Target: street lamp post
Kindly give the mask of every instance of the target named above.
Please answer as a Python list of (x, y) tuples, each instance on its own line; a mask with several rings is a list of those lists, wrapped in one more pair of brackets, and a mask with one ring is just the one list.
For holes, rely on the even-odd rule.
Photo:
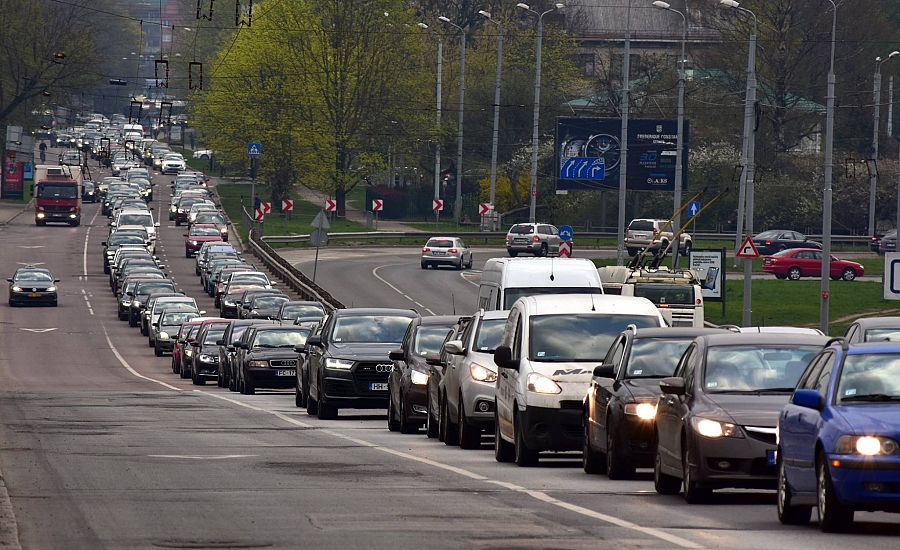
[[(438, 200), (440, 196), (441, 164), (441, 155), (440, 128), (442, 112), (442, 55), (443, 43), (440, 33), (436, 33), (437, 39), (437, 58), (436, 81), (436, 124), (435, 147), (434, 182), (434, 199)], [(424, 29), (428, 29), (429, 25), (421, 22), (417, 24)], [(439, 222), (440, 211), (435, 211), (436, 221)]]
[(875, 71), (873, 79), (873, 127), (872, 150), (872, 159), (871, 168), (869, 172), (869, 210), (868, 229), (869, 235), (875, 235), (876, 202), (877, 182), (877, 163), (879, 148), (880, 118), (881, 104), (881, 84), (882, 80), (881, 69), (882, 64), (899, 55), (900, 51), (892, 51), (886, 58), (876, 57)]
[(630, 68), (631, 46), (630, 38), (631, 26), (631, 0), (628, 0), (626, 14), (626, 31), (624, 44), (622, 93), (620, 110), (621, 116), (620, 148), (618, 192), (617, 237), (617, 256), (616, 265), (620, 266), (624, 265), (625, 255), (624, 241), (625, 237), (625, 217), (627, 182), (628, 142), (628, 131), (630, 108)]
[(532, 135), (531, 175), (529, 220), (532, 224), (536, 222), (537, 171), (538, 153), (538, 140), (540, 105), (541, 68), (542, 56), (543, 18), (547, 14), (557, 10), (562, 10), (565, 6), (561, 3), (556, 3), (554, 7), (543, 12), (538, 12), (530, 8), (529, 4), (519, 3), (516, 6), (537, 16), (536, 59)]
[[(681, 41), (681, 54), (679, 60), (677, 114), (677, 136), (674, 195), (674, 204), (673, 211), (675, 215), (672, 228), (673, 234), (677, 234), (681, 226), (681, 210), (683, 179), (683, 149), (684, 103), (686, 42), (688, 26), (685, 14), (678, 10), (671, 8), (670, 4), (661, 0), (652, 2), (654, 7), (675, 13), (681, 16), (683, 25)], [(672, 259), (672, 267), (677, 269), (679, 256), (677, 244), (680, 240), (676, 240), (676, 247)]]
[(820, 329), (823, 333), (828, 334), (829, 324), (830, 273), (831, 249), (832, 211), (833, 146), (834, 109), (835, 97), (835, 77), (834, 68), (836, 35), (837, 7), (834, 0), (826, 0), (831, 4), (833, 12), (832, 23), (830, 65), (827, 80), (826, 111), (826, 131), (824, 173), (823, 214), (823, 240), (820, 294)]
[[(503, 42), (504, 38), (502, 25), (497, 20), (493, 19), (490, 13), (484, 10), (479, 10), (479, 14), (488, 20), (497, 25), (498, 35), (495, 78), (494, 111), (490, 176), (490, 184), (489, 203), (492, 209), (495, 202), (497, 170), (498, 144), (499, 136), (499, 125), (501, 82)], [(492, 211), (491, 216), (491, 230), (495, 232), (494, 222), (495, 218)]]
[(457, 224), (460, 222), (461, 212), (463, 173), (463, 132), (465, 97), (465, 71), (466, 49), (466, 30), (462, 27), (454, 23), (445, 16), (439, 16), (439, 20), (459, 30), (460, 32), (460, 67), (459, 90), (458, 115), (458, 132), (456, 178), (456, 186), (454, 208), (454, 218)]

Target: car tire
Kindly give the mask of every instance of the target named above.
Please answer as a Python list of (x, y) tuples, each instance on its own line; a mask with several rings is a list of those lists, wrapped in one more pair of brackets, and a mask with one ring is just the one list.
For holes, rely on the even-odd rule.
[(306, 385), (301, 376), (298, 381), (298, 385), (295, 389), (295, 403), (298, 408), (304, 408), (307, 403), (308, 396), (305, 390)]
[(587, 419), (583, 418), (583, 438), (582, 465), (584, 472), (588, 474), (602, 474), (606, 473), (607, 462), (602, 453), (594, 449), (591, 443), (590, 432), (590, 427)]
[(776, 274), (775, 277), (779, 280), (783, 280), (787, 279), (787, 277), (786, 275), (782, 275)]
[(854, 512), (851, 508), (844, 506), (838, 501), (824, 455), (819, 451), (817, 461), (817, 509), (819, 517), (820, 530), (827, 533), (838, 533), (846, 531), (853, 524)]
[(508, 254), (509, 256), (515, 258), (516, 256), (517, 258), (518, 252), (514, 251), (508, 251)]
[(503, 439), (500, 431), (500, 427), (498, 413), (495, 405), (494, 422), (495, 427), (494, 432), (495, 440), (494, 444), (495, 456), (495, 461), (502, 463), (507, 463), (512, 461), (515, 456), (515, 449), (513, 445)]
[(233, 392), (237, 392), (238, 391), (237, 382), (236, 376), (232, 372), (231, 374), (227, 381), (227, 386), (229, 390)]
[(306, 411), (308, 415), (312, 416), (316, 416), (318, 413), (318, 403), (316, 399), (311, 396), (311, 394), (307, 394)]
[(661, 457), (657, 449), (654, 461), (654, 486), (657, 493), (664, 495), (676, 495), (681, 491), (682, 482), (679, 478), (663, 473), (661, 467)]
[(180, 363), (179, 367), (179, 371), (178, 373), (181, 379), (186, 379), (190, 378), (190, 371), (186, 369), (184, 365)]
[(187, 258), (191, 258), (192, 256), (190, 252), (189, 251), (185, 251), (185, 257)]
[(201, 386), (205, 385), (206, 380), (200, 376), (196, 369), (192, 368), (191, 373), (191, 379), (193, 385)]
[(181, 225), (181, 223), (176, 216), (175, 221), (175, 226), (177, 227)]
[(155, 344), (154, 347), (154, 353), (156, 357), (162, 357), (163, 355), (162, 348), (161, 350), (160, 346)]
[(456, 263), (455, 269), (458, 270), (462, 270), (464, 266), (463, 260), (461, 257), (460, 260), (457, 265)]
[(393, 401), (393, 397), (389, 397), (388, 411), (387, 420), (388, 430), (391, 432), (396, 432), (400, 431), (400, 421), (396, 417), (396, 412)]
[(242, 376), (240, 379), (240, 384), (241, 394), (246, 395), (255, 395), (255, 388), (252, 382), (248, 381), (246, 377)]
[(426, 428), (426, 436), (430, 439), (434, 439), (438, 437), (439, 433), (439, 421), (437, 417), (433, 414), (431, 407), (431, 401), (430, 396), (428, 398)]
[(399, 431), (403, 434), (412, 434), (418, 432), (420, 426), (416, 423), (411, 421), (409, 417), (409, 413), (406, 401), (401, 392), (399, 411)]
[(422, 262), (421, 265), (421, 269), (426, 270), (424, 269), (428, 269), (428, 264), (427, 264), (424, 262)]
[[(683, 493), (685, 501), (690, 504), (701, 504), (707, 502), (709, 499), (711, 491), (698, 483), (695, 479), (690, 464), (692, 458), (692, 454), (687, 448), (682, 455), (683, 479), (682, 477)], [(687, 446), (686, 440), (683, 445)]]
[(338, 407), (327, 403), (320, 403), (318, 408), (317, 417), (320, 420), (332, 420), (337, 419), (338, 415)]
[(135, 320), (133, 316), (129, 314), (128, 317), (128, 321), (129, 327), (137, 327), (138, 325), (137, 321)]
[(801, 272), (800, 268), (796, 267), (791, 267), (788, 271), (787, 279), (794, 281), (801, 279)]
[(455, 446), (458, 442), (458, 424), (454, 424), (450, 419), (449, 415), (446, 394), (441, 401), (441, 414), (442, 440), (446, 446)]
[(547, 243), (542, 243), (542, 244), (539, 251), (535, 256), (546, 257), (549, 255), (549, 249)]
[(174, 354), (174, 346), (173, 348), (173, 352), (171, 364), (171, 368), (172, 372), (177, 374), (178, 370), (176, 364)]
[(520, 413), (516, 413), (514, 424), (515, 452), (515, 462), (517, 466), (524, 467), (530, 467), (538, 465), (539, 459), (539, 452), (528, 448), (524, 438), (524, 431), (521, 427)]
[(627, 462), (627, 457), (623, 455), (622, 450), (623, 445), (616, 431), (612, 428), (611, 417), (607, 421), (607, 447), (606, 452), (607, 476), (612, 480), (621, 480), (634, 478), (635, 470), (633, 464)]
[[(778, 460), (778, 467), (777, 494), (777, 513), (780, 522), (785, 525), (805, 525), (809, 523), (812, 509), (811, 506), (796, 506), (792, 504), (792, 494), (786, 476), (783, 460)], [(782, 456), (782, 451), (778, 450), (778, 455)]]
[(852, 281), (856, 279), (856, 271), (852, 268), (848, 268), (850, 267), (844, 269), (841, 275), (841, 279), (845, 281)]
[(466, 416), (463, 403), (462, 396), (459, 397), (458, 417), (459, 421), (458, 428), (458, 443), (460, 448), (465, 450), (478, 449), (481, 445), (481, 429), (471, 425)]

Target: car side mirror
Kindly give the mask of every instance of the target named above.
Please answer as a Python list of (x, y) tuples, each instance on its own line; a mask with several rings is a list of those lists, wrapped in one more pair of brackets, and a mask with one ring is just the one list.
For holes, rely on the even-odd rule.
[(683, 378), (679, 377), (668, 377), (661, 380), (659, 383), (661, 390), (664, 394), (673, 395), (684, 395), (686, 390), (685, 382)]
[(11, 278), (7, 278), (7, 281), (11, 283), (13, 282), (13, 279)]
[(465, 350), (463, 344), (461, 340), (453, 340), (445, 343), (443, 346), (444, 351), (449, 354), (456, 355), (465, 355)]
[(609, 365), (601, 364), (593, 369), (593, 376), (598, 378), (613, 379), (615, 378), (615, 371), (613, 366)]
[(791, 403), (797, 406), (817, 410), (821, 410), (823, 406), (823, 399), (821, 394), (817, 390), (809, 389), (798, 389), (793, 392), (791, 399)]
[(307, 338), (306, 343), (307, 346), (323, 347), (322, 339), (320, 335), (312, 335)]
[(226, 346), (226, 350), (229, 352), (234, 352), (235, 350), (235, 346), (233, 345), (228, 345), (230, 346)]
[(396, 361), (401, 361), (405, 360), (405, 352), (401, 349), (396, 349), (389, 352), (389, 359)]
[(425, 356), (426, 363), (431, 366), (435, 366), (438, 367), (443, 366), (440, 355), (434, 352), (428, 352)]
[(206, 314), (207, 313), (206, 310), (200, 310), (199, 313), (201, 316)]
[(154, 225), (154, 227), (160, 227), (160, 222), (155, 222)]
[(106, 247), (107, 245), (107, 241), (103, 241), (99, 244), (101, 244), (101, 246)]
[(225, 342), (224, 339), (218, 339), (217, 341), (216, 339), (215, 345), (220, 346), (225, 346)]
[(270, 286), (278, 286), (278, 282), (270, 281)]
[(494, 363), (500, 368), (515, 370), (519, 370), (519, 361), (512, 359), (512, 351), (509, 346), (498, 346), (494, 352)]
[(303, 354), (306, 353), (307, 349), (305, 344), (301, 345), (298, 345), (294, 346), (294, 351), (299, 354)]

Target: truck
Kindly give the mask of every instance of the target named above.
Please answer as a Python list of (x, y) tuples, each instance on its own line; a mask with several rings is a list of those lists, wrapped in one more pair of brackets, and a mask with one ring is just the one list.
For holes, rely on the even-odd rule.
[(647, 298), (656, 305), (669, 326), (703, 328), (705, 321), (701, 282), (693, 270), (685, 269), (670, 269), (666, 267), (652, 268), (632, 268), (624, 266), (605, 266), (597, 269), (605, 294), (614, 294)]
[(65, 222), (72, 226), (80, 225), (82, 208), (81, 199), (81, 194), (84, 178), (82, 167), (78, 166), (58, 165), (36, 165), (35, 170), (34, 198), (35, 202), (35, 224), (42, 227), (48, 222)]

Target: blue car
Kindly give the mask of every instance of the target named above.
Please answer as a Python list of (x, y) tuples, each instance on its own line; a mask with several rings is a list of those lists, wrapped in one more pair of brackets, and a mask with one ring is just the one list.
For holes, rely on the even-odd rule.
[(778, 517), (783, 524), (805, 524), (810, 520), (812, 506), (817, 508), (821, 530), (828, 532), (842, 532), (852, 525), (855, 510), (900, 512), (900, 372), (900, 343), (871, 343), (849, 344), (843, 339), (834, 339), (812, 360), (799, 380), (789, 404), (785, 406), (779, 418), (777, 459), (778, 475)]

